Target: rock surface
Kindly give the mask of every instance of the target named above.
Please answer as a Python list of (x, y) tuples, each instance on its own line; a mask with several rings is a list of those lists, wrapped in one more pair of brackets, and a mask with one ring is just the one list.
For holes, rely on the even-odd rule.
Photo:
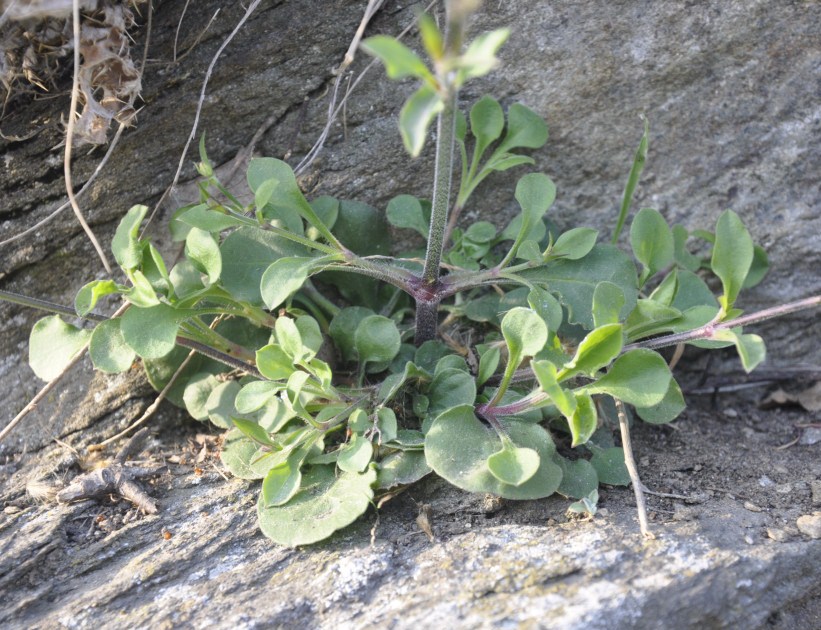
[[(129, 508), (119, 505), (31, 506), (21, 493), (28, 477), (76, 474), (52, 439), (80, 448), (133, 422), (152, 398), (136, 371), (113, 379), (90, 375), (88, 367), (79, 370), (0, 446), (6, 512), (0, 518), (0, 589), (5, 593), (0, 618), (5, 626), (132, 627), (147, 624), (247, 627), (303, 624), (333, 627), (544, 624), (553, 627), (820, 627), (818, 572), (821, 544), (794, 529), (799, 516), (811, 514), (810, 486), (820, 478), (818, 444), (772, 450), (794, 438), (790, 424), (810, 422), (814, 414), (757, 410), (742, 402), (734, 419), (705, 410), (689, 412), (681, 432), (644, 427), (635, 441), (654, 488), (698, 497), (699, 503), (654, 499), (659, 539), (644, 545), (637, 538), (629, 492), (608, 490), (602, 503), (609, 513), (590, 522), (565, 522), (562, 500), (507, 506), (497, 515), (482, 515), (480, 501), (431, 482), (408, 495), (434, 506), (435, 544), (416, 531), (414, 502), (404, 497), (385, 507), (373, 547), (369, 543), (370, 518), (324, 546), (300, 552), (274, 548), (255, 530), (254, 493), (238, 481), (225, 482), (210, 466), (200, 475), (180, 464), (159, 489), (161, 515), (123, 524)], [(501, 69), (464, 92), (464, 103), (488, 91), (506, 103), (521, 101), (546, 117), (552, 140), (534, 157), (560, 188), (553, 216), (562, 228), (588, 222), (609, 232), (645, 114), (651, 122), (650, 158), (637, 194), (636, 207), (651, 206), (691, 228), (708, 227), (727, 206), (740, 214), (769, 253), (774, 271), (741, 304), (749, 309), (817, 293), (821, 224), (819, 71), (821, 67), (821, 3), (804, 1), (616, 2), (524, 0), (487, 4), (475, 30), (512, 26)], [(212, 159), (220, 165), (230, 161), (270, 116), (273, 122), (256, 147), (261, 154), (297, 158), (306, 153), (324, 125), (328, 86), (364, 10), (364, 2), (264, 2), (214, 68), (201, 122)], [(128, 131), (83, 205), (98, 235), (107, 242), (121, 215), (134, 203), (155, 203), (173, 176), (208, 62), (243, 12), (239, 4), (206, 0), (184, 16), (176, 63), (171, 56), (184, 1), (157, 3), (139, 125)], [(377, 67), (361, 83), (302, 185), (311, 193), (361, 199), (381, 208), (397, 192), (426, 195), (431, 161), (408, 162), (395, 127), (396, 112), (412, 86), (387, 82)], [(1, 125), (6, 137), (38, 134), (20, 143), (1, 139), (0, 241), (31, 226), (63, 201), (59, 117), (68, 107), (66, 98), (11, 102)], [(77, 289), (101, 273), (91, 249), (68, 211), (33, 235), (0, 248), (0, 288), (70, 304)], [(25, 363), (28, 332), (40, 314), (0, 302), (0, 396), (6, 401), (0, 427), (41, 387)], [(760, 327), (770, 344), (770, 365), (820, 362), (819, 319), (811, 312)], [(514, 213), (511, 177), (489, 178), (470, 211), (502, 224)], [(387, 1), (368, 32), (396, 33), (409, 23), (417, 5)], [(193, 430), (167, 409), (158, 454), (180, 453)], [(100, 151), (75, 157), (75, 181), (82, 185), (102, 156)], [(182, 178), (193, 178), (194, 150), (188, 156)], [(745, 500), (763, 511), (744, 509)]]
[[(126, 502), (85, 502), (67, 506), (30, 506), (21, 495), (22, 480), (36, 474), (28, 458), (5, 484), (8, 505), (0, 520), (0, 590), (8, 594), (0, 608), (0, 623), (6, 627), (176, 626), (229, 628), (278, 627), (372, 628), (458, 627), (651, 628), (735, 627), (797, 630), (821, 624), (821, 593), (818, 586), (821, 541), (794, 528), (811, 506), (810, 483), (821, 475), (817, 449), (794, 445), (778, 463), (775, 447), (789, 439), (800, 412), (763, 413), (745, 404), (738, 423), (719, 422), (711, 406), (697, 403), (676, 425), (677, 430), (639, 426), (634, 437), (647, 486), (685, 498), (648, 497), (655, 540), (643, 541), (638, 531), (631, 492), (625, 488), (603, 489), (599, 514), (593, 519), (569, 519), (565, 514), (568, 503), (560, 498), (489, 506), (483, 500), (434, 481), (421, 484), (385, 505), (377, 520), (374, 513), (319, 546), (294, 550), (275, 547), (258, 532), (254, 516), (257, 488), (246, 482), (221, 478), (213, 448), (204, 459), (194, 428), (167, 413), (159, 419), (164, 428), (153, 446), (154, 458), (169, 461), (171, 473), (151, 490), (161, 508), (158, 516), (138, 517)], [(73, 471), (63, 449), (50, 447), (39, 456), (60, 478)], [(430, 541), (415, 522), (421, 505), (428, 505), (434, 540)]]

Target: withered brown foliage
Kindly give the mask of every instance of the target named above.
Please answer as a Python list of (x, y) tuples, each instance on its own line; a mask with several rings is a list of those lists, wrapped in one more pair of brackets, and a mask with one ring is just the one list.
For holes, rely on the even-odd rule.
[[(83, 0), (81, 4), (79, 92), (83, 106), (75, 126), (74, 145), (105, 144), (112, 120), (124, 124), (131, 124), (135, 116), (135, 103), (141, 91), (141, 74), (131, 55), (131, 43), (127, 32), (135, 26), (135, 9), (146, 0)], [(0, 82), (5, 90), (4, 111), (15, 95), (30, 92), (56, 91), (59, 81), (70, 67), (74, 46), (70, 13), (72, 0), (5, 0), (0, 3)]]

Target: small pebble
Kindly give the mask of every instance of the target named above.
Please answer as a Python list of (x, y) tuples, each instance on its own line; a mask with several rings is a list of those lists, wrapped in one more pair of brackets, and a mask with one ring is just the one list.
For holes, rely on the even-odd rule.
[(22, 511), (22, 508), (19, 507), (14, 505), (9, 505), (4, 508), (4, 513), (7, 514), (16, 514)]
[(782, 542), (789, 538), (790, 534), (786, 530), (778, 528), (767, 528), (767, 533), (768, 537), (774, 541), (778, 542)]
[(815, 512), (811, 515), (804, 515), (798, 518), (796, 524), (799, 530), (804, 534), (814, 539), (818, 539), (821, 538), (821, 512)]
[(777, 493), (782, 494), (790, 494), (793, 490), (793, 485), (789, 483), (785, 483), (783, 484), (778, 484), (775, 489)]
[(674, 508), (673, 521), (684, 521), (693, 520), (698, 518), (699, 511), (696, 507), (685, 506), (677, 503)]
[(747, 510), (753, 512), (761, 512), (762, 508), (748, 501), (743, 502), (743, 507)]
[(775, 481), (774, 483), (770, 478), (765, 475), (764, 475), (759, 478), (758, 482), (761, 487), (768, 487), (774, 485)]
[(821, 428), (811, 427), (804, 429), (799, 440), (799, 444), (804, 445), (813, 445), (821, 441)]
[(821, 480), (812, 480), (810, 484), (812, 496), (812, 503), (815, 507), (821, 505)]
[(780, 465), (775, 465), (773, 468), (774, 471), (780, 474), (788, 474), (789, 470), (784, 466)]
[(732, 408), (728, 408), (723, 410), (723, 414), (727, 417), (731, 418), (735, 418), (739, 415), (737, 411)]
[(751, 535), (748, 534), (744, 536), (744, 538), (745, 542), (749, 545), (753, 545), (754, 544), (754, 540)]

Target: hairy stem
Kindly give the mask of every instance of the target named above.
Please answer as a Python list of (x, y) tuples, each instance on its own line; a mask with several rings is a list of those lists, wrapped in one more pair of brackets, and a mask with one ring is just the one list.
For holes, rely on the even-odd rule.
[[(74, 309), (69, 307), (44, 300), (23, 295), (3, 290), (0, 290), (0, 300), (57, 314), (64, 315), (71, 317), (79, 317)], [(104, 321), (106, 317), (90, 313), (83, 317), (83, 319), (95, 321)]]
[[(637, 348), (657, 349), (697, 340), (709, 339), (715, 331), (740, 326), (752, 324), (808, 309), (821, 305), (821, 295), (818, 295), (782, 305), (773, 307), (721, 323), (709, 323), (691, 331), (673, 334), (626, 345), (622, 349), (622, 354)], [(515, 371), (511, 382), (519, 382), (531, 380), (535, 378), (530, 367)], [(501, 381), (499, 376), (489, 378), (488, 384)]]
[(434, 184), (432, 201), (431, 218), (423, 277), (424, 281), (429, 284), (435, 284), (439, 278), (441, 261), (448, 215), (452, 179), (453, 153), (455, 141), (455, 107), (456, 93), (446, 98), (444, 110), (438, 115), (437, 132), (437, 141), (434, 174)]
[[(230, 367), (241, 369), (253, 375), (264, 379), (255, 366), (197, 341), (177, 336), (176, 341), (177, 345), (194, 349), (199, 353), (209, 357)], [(58, 314), (79, 317), (73, 309), (66, 306), (6, 291), (0, 290), (0, 300), (6, 301)], [(110, 318), (90, 313), (82, 317), (82, 319), (100, 322)], [(126, 304), (111, 317), (116, 317), (122, 314), (130, 304)], [(72, 366), (84, 353), (79, 352), (76, 360), (72, 361)]]
[(693, 330), (660, 337), (627, 345), (623, 348), (623, 352), (638, 348), (657, 349), (691, 341), (711, 339), (716, 331), (752, 324), (815, 307), (821, 304), (821, 294), (812, 297), (769, 308), (723, 322), (711, 322)]
[(416, 300), (415, 327), (415, 336), (414, 340), (417, 347), (426, 341), (432, 340), (436, 337), (438, 322), (438, 302), (431, 302)]

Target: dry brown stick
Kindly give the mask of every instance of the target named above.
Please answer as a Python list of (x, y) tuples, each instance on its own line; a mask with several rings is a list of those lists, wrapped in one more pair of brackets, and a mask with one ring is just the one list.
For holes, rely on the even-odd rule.
[(614, 399), (617, 409), (625, 463), (630, 476), (636, 500), (640, 529), (643, 536), (648, 539), (654, 539), (655, 537), (649, 529), (644, 495), (643, 491), (644, 487), (640, 479), (637, 466), (633, 455), (626, 409), (623, 402), (618, 399)]
[(45, 385), (26, 405), (10, 422), (0, 433), (0, 442), (2, 442), (5, 438), (27, 414), (34, 410), (42, 399), (50, 393), (68, 371), (82, 359), (89, 344), (86, 344), (70, 362), (59, 375)]
[(177, 49), (180, 30), (186, 13), (190, 2), (190, 0), (186, 0), (184, 5), (176, 28), (175, 33), (172, 52), (172, 59), (175, 63), (177, 60)]
[[(105, 165), (108, 161), (116, 146), (125, 128), (126, 125), (120, 124), (104, 156), (92, 174), (79, 191), (74, 194), (75, 200), (80, 198), (90, 187)], [(4, 246), (35, 232), (43, 226), (58, 216), (62, 211), (71, 206), (71, 203), (67, 201), (54, 210), (46, 217), (22, 232), (6, 239), (0, 242), (0, 247)]]
[[(345, 107), (348, 99), (360, 82), (369, 71), (373, 67), (378, 63), (377, 59), (372, 60), (359, 74), (355, 80), (348, 87), (341, 103), (337, 104), (337, 99), (344, 72), (353, 60), (353, 56), (361, 38), (361, 33), (381, 3), (372, 11), (370, 10), (375, 3), (371, 0), (358, 30), (354, 37), (342, 63), (333, 72), (337, 77), (334, 84), (328, 108), (328, 118), (322, 132), (312, 148), (293, 170), (298, 175), (302, 174), (316, 158), (321, 151), (329, 135), (333, 123)], [(418, 21), (414, 20), (396, 37), (400, 39), (409, 32)], [(425, 11), (429, 11), (439, 0), (433, 0), (426, 6)]]
[(108, 274), (112, 275), (112, 269), (107, 257), (100, 244), (84, 217), (74, 194), (71, 169), (71, 160), (74, 128), (79, 96), (80, 54), (80, 21), (79, 0), (72, 0), (72, 12), (74, 47), (74, 59), (73, 80), (69, 115), (66, 127), (64, 162), (64, 172), (66, 192), (71, 206), (78, 221), (94, 247)]
[[(0, 433), (0, 443), (25, 416), (36, 408), (38, 403), (53, 390), (60, 381), (84, 356), (88, 348), (88, 344), (86, 344), (60, 373), (53, 379), (46, 384), (10, 422)], [(112, 318), (121, 315), (131, 304), (123, 304), (112, 316)]]
[[(77, 200), (88, 190), (109, 160), (125, 129), (126, 124), (120, 123), (102, 159), (86, 182), (74, 195)], [(46, 217), (22, 232), (0, 242), (0, 247), (11, 243), (35, 232), (59, 215), (62, 211), (71, 206), (71, 202), (67, 201), (59, 206)], [(140, 69), (139, 72), (142, 77), (146, 63), (152, 26), (153, 3), (149, 3), (148, 11), (147, 32)]]
[(217, 62), (225, 49), (233, 39), (262, 0), (254, 0), (249, 5), (244, 14), (220, 46), (213, 57), (206, 71), (195, 111), (194, 121), (190, 132), (185, 144), (172, 182), (164, 192), (154, 207), (140, 234), (140, 238), (144, 234), (155, 216), (161, 205), (179, 181), (189, 148), (196, 135), (209, 81)]
[(151, 404), (145, 410), (138, 420), (119, 433), (96, 444), (90, 445), (88, 448), (89, 452), (104, 450), (107, 445), (127, 435), (132, 431), (143, 424), (151, 418), (158, 408), (160, 404), (166, 397), (171, 387), (175, 384), (177, 379), (182, 372), (196, 353), (196, 350), (191, 350), (172, 376), (166, 385)]
[(191, 45), (181, 54), (177, 57), (176, 55), (171, 63), (179, 63), (195, 50), (202, 40), (220, 13), (221, 9), (217, 8), (209, 21), (196, 37)]

